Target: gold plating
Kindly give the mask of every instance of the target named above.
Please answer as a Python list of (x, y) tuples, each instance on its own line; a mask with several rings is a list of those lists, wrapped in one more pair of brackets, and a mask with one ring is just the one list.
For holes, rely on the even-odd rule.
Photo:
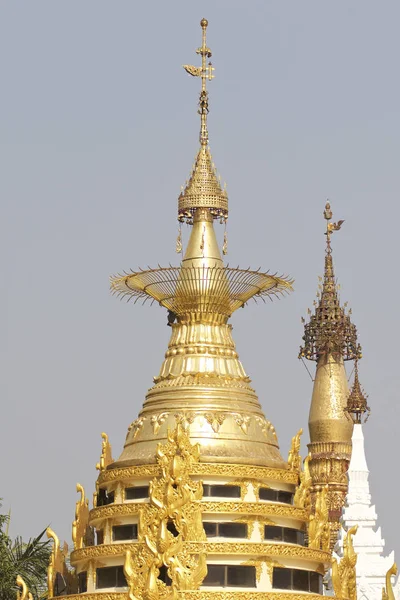
[[(275, 557), (294, 558), (306, 561), (313, 561), (325, 564), (330, 564), (330, 553), (317, 549), (313, 549), (292, 544), (268, 543), (256, 543), (245, 541), (247, 542), (186, 542), (184, 548), (188, 553), (196, 555), (204, 551), (208, 556), (213, 555), (233, 555), (237, 556), (252, 555), (259, 555)], [(136, 552), (143, 543), (137, 542), (129, 543), (114, 543), (111, 545), (101, 545), (88, 547), (73, 551), (71, 554), (71, 562), (75, 564), (80, 561), (111, 556), (125, 556), (127, 551)]]
[[(219, 476), (224, 477), (240, 478), (244, 477), (257, 480), (264, 481), (282, 482), (297, 485), (298, 481), (298, 474), (294, 472), (283, 469), (276, 469), (251, 465), (229, 464), (217, 464), (197, 463), (191, 467), (191, 475)], [(140, 479), (149, 477), (153, 477), (159, 474), (160, 470), (157, 464), (142, 465), (108, 469), (100, 474), (98, 480), (99, 485), (119, 480), (123, 481), (130, 480), (135, 478)]]
[[(202, 507), (203, 513), (221, 514), (255, 515), (272, 517), (276, 516), (287, 517), (304, 522), (308, 522), (308, 512), (304, 509), (289, 505), (255, 502), (257, 503), (239, 502), (230, 502), (222, 501), (214, 502), (202, 501)], [(143, 504), (134, 502), (136, 503), (116, 504), (99, 507), (92, 509), (90, 513), (90, 523), (107, 518), (113, 518), (123, 516), (131, 516), (138, 515)]]

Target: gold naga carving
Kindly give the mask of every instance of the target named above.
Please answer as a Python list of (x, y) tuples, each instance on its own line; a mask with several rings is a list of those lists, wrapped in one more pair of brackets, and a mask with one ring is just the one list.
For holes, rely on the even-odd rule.
[(89, 525), (89, 500), (85, 496), (85, 492), (83, 486), (77, 483), (76, 487), (76, 491), (80, 493), (80, 499), (76, 502), (75, 515), (75, 519), (72, 524), (72, 538), (75, 549), (79, 549), (86, 545), (92, 545), (94, 542), (94, 536), (92, 528)]
[(50, 555), (47, 573), (48, 597), (50, 598), (54, 597), (54, 589), (57, 573), (60, 573), (64, 578), (68, 578), (69, 573), (65, 562), (68, 554), (68, 546), (65, 541), (63, 547), (61, 550), (59, 538), (49, 526), (46, 530), (47, 537), (53, 540), (53, 548)]
[[(178, 591), (198, 589), (207, 573), (206, 556), (204, 552), (190, 553), (186, 547), (186, 542), (195, 541), (207, 541), (202, 521), (202, 510), (201, 501), (203, 494), (202, 482), (195, 482), (190, 477), (192, 464), (200, 460), (200, 445), (191, 445), (188, 431), (179, 423), (173, 432), (168, 431), (167, 442), (157, 446), (156, 457), (161, 473), (150, 482), (149, 491), (150, 503), (140, 506), (139, 515), (138, 549), (127, 551), (125, 556), (124, 571), (128, 583), (130, 600), (176, 600)], [(172, 584), (168, 585), (159, 578), (161, 566), (165, 568)]]
[(329, 511), (327, 503), (327, 497), (329, 486), (327, 485), (321, 488), (317, 493), (314, 513), (310, 515), (308, 528), (309, 548), (327, 551), (329, 550), (330, 540), (330, 534)]
[(300, 438), (303, 433), (303, 429), (301, 428), (296, 435), (292, 438), (290, 452), (289, 450), (288, 461), (289, 469), (293, 471), (300, 471), (301, 467), (301, 463), (300, 450), (301, 442)]
[(99, 463), (96, 464), (96, 469), (100, 471), (100, 473), (104, 471), (110, 463), (114, 462), (112, 456), (112, 449), (108, 436), (105, 432), (101, 432), (102, 441), (102, 449)]
[(392, 585), (391, 577), (397, 575), (398, 571), (396, 563), (394, 563), (391, 568), (387, 571), (386, 576), (386, 587), (382, 589), (382, 600), (395, 600), (395, 597)]
[(33, 600), (33, 597), (31, 593), (30, 593), (26, 584), (22, 577), (19, 575), (17, 575), (16, 582), (18, 586), (22, 588), (22, 590), (17, 592), (17, 600)]
[(353, 536), (357, 533), (358, 526), (356, 525), (349, 528), (345, 536), (343, 544), (343, 556), (340, 561), (340, 563), (334, 558), (332, 562), (332, 580), (335, 596), (348, 600), (357, 600), (356, 575), (356, 571), (357, 555), (354, 549), (353, 542)]
[(311, 457), (310, 453), (304, 461), (303, 471), (300, 472), (300, 482), (296, 489), (294, 496), (294, 506), (308, 510), (310, 510), (311, 506), (311, 494), (312, 478), (310, 473), (309, 464)]

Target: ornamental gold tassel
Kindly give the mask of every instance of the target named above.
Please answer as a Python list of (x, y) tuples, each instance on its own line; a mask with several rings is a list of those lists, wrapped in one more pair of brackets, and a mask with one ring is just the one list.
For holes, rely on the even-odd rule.
[(177, 253), (181, 253), (183, 249), (182, 240), (182, 236), (181, 227), (179, 227), (178, 236), (176, 242), (176, 251)]

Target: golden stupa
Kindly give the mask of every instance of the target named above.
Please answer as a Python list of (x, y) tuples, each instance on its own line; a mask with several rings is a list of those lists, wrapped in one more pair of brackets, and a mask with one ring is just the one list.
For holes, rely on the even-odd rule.
[[(104, 433), (92, 509), (83, 487), (77, 484), (78, 497), (72, 529), (74, 547), (66, 567), (67, 546), (62, 547), (54, 530), (47, 530), (54, 543), (48, 573), (49, 598), (61, 595), (76, 599), (105, 600), (257, 600), (317, 599), (323, 595), (323, 577), (332, 565), (332, 542), (338, 531), (338, 513), (346, 491), (345, 475), (351, 450), (352, 419), (345, 410), (349, 393), (342, 361), (360, 357), (355, 328), (340, 305), (333, 271), (330, 241), (331, 232), (340, 226), (331, 222), (330, 206), (326, 206), (327, 240), (325, 272), (319, 304), (306, 329), (301, 356), (318, 361), (309, 421), (311, 441), (303, 469), (299, 454), (301, 429), (293, 438), (287, 462), (281, 456), (275, 429), (265, 416), (236, 351), (229, 319), (234, 311), (255, 297), (275, 296), (292, 290), (291, 280), (264, 272), (229, 268), (224, 265), (214, 230), (214, 221), (225, 223), (228, 217), (228, 196), (221, 186), (209, 151), (207, 117), (209, 109), (207, 83), (214, 76), (206, 40), (207, 20), (202, 20), (201, 66), (184, 65), (186, 72), (201, 79), (200, 102), (200, 147), (188, 182), (178, 199), (178, 220), (193, 227), (184, 254), (180, 235), (176, 249), (184, 255), (179, 266), (135, 271), (111, 278), (112, 291), (133, 299), (151, 299), (168, 310), (171, 338), (161, 368), (137, 418), (129, 426), (122, 454), (114, 461), (108, 436)], [(334, 561), (332, 578), (337, 596), (355, 600), (355, 557), (351, 530), (345, 538), (345, 553), (339, 564)], [(222, 254), (227, 253), (225, 236)]]

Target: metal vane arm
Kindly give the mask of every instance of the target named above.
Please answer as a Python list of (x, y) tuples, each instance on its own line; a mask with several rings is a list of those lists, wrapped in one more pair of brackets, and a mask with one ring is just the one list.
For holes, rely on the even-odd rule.
[(208, 93), (206, 83), (207, 79), (211, 81), (214, 77), (213, 73), (214, 69), (210, 61), (207, 66), (207, 58), (211, 57), (212, 53), (206, 42), (206, 30), (209, 22), (203, 18), (200, 23), (202, 30), (202, 46), (195, 51), (202, 56), (202, 66), (198, 67), (191, 65), (183, 65), (186, 72), (193, 76), (201, 76), (202, 84), (199, 101), (199, 109), (198, 111), (201, 117), (200, 142), (202, 146), (208, 146), (207, 115), (209, 111), (208, 104)]

